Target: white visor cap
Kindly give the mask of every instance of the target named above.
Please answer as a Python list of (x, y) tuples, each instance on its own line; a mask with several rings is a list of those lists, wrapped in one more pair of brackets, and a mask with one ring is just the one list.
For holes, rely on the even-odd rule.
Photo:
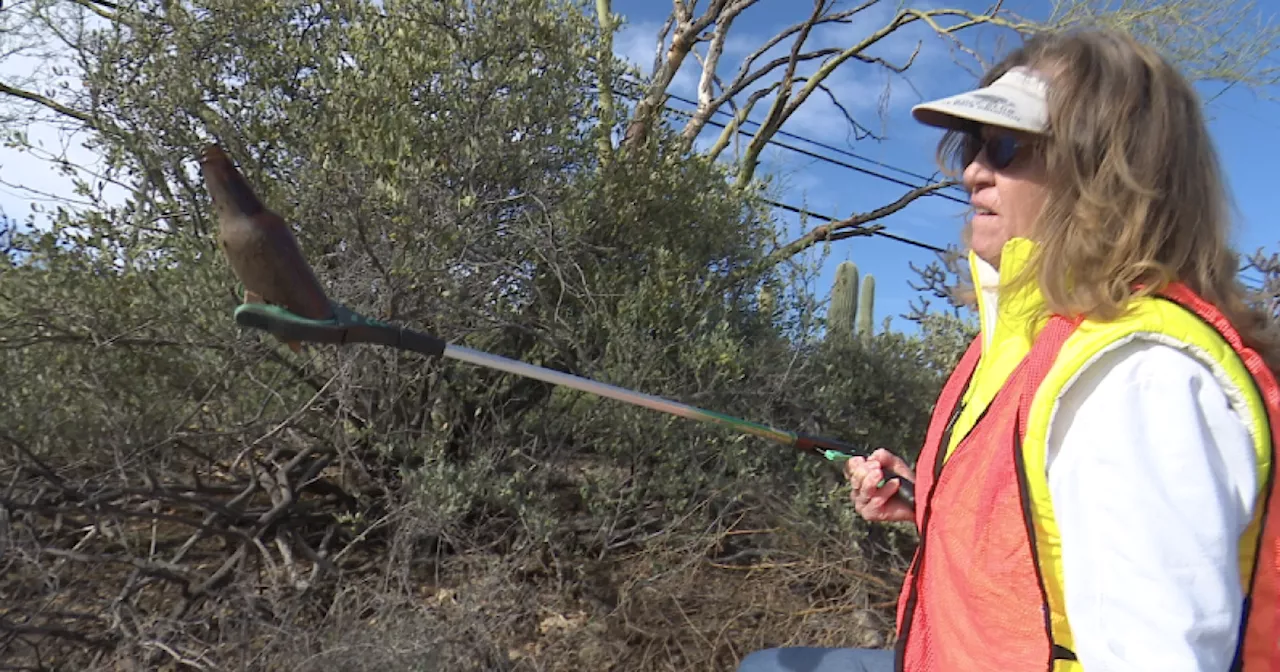
[(914, 106), (911, 111), (915, 119), (925, 125), (954, 130), (961, 130), (976, 123), (1034, 133), (1044, 133), (1048, 124), (1047, 80), (1026, 67), (1014, 67), (988, 86), (967, 92)]

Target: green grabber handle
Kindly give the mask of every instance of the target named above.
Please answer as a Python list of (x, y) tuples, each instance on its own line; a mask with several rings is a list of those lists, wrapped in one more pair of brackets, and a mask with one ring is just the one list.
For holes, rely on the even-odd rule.
[[(695, 420), (714, 423), (790, 446), (794, 449), (817, 455), (831, 461), (846, 460), (853, 456), (867, 456), (870, 451), (828, 438), (794, 433), (596, 381), (447, 343), (431, 335), (365, 317), (336, 302), (330, 302), (335, 316), (327, 321), (302, 317), (282, 307), (259, 303), (246, 303), (238, 306), (234, 313), (236, 324), (266, 331), (285, 341), (301, 341), (334, 344), (363, 343), (380, 344), (436, 357), (448, 357), (581, 390)], [(914, 488), (912, 482), (887, 469), (881, 487), (891, 478), (899, 479), (899, 488), (895, 495), (914, 505)]]
[[(829, 461), (846, 460), (854, 456), (866, 456), (870, 454), (870, 450), (824, 437), (813, 436), (805, 434), (796, 434), (795, 446), (798, 450), (815, 452)], [(883, 468), (883, 478), (877, 487), (884, 487), (890, 479), (896, 478), (899, 482), (899, 487), (894, 496), (900, 496), (911, 504), (915, 502), (914, 483), (888, 468)]]
[(336, 302), (330, 302), (336, 316), (329, 320), (316, 320), (303, 317), (275, 305), (256, 303), (243, 303), (234, 310), (236, 324), (269, 332), (285, 341), (301, 341), (336, 344), (361, 343), (381, 344), (437, 357), (444, 355), (446, 343), (442, 340), (424, 333), (385, 323), (363, 316)]

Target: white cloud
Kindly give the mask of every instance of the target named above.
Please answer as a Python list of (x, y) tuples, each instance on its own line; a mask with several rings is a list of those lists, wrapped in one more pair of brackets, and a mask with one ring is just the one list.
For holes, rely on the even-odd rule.
[[(5, 102), (7, 112), (16, 112), (9, 128), (24, 131), (33, 149), (0, 148), (0, 212), (12, 219), (25, 222), (33, 213), (33, 204), (48, 212), (60, 206), (73, 211), (92, 206), (85, 198), (74, 193), (73, 175), (65, 173), (64, 166), (81, 167), (96, 173), (101, 167), (100, 156), (83, 146), (89, 135), (77, 122), (65, 120), (37, 103), (21, 102), (9, 97)], [(45, 95), (48, 88), (59, 89), (64, 82), (67, 86), (57, 94), (60, 99), (78, 92), (79, 81), (66, 77), (51, 80), (51, 68), (56, 65), (70, 66), (69, 49), (64, 46), (62, 56), (43, 54), (37, 57), (23, 53), (12, 53), (0, 61), (0, 81), (26, 86), (34, 78), (39, 91)], [(103, 197), (109, 204), (123, 201), (123, 191), (113, 185), (103, 187)], [(78, 171), (77, 176), (94, 183), (90, 173)], [(33, 223), (37, 226), (46, 225), (43, 217), (37, 215)]]
[(656, 51), (657, 37), (660, 27), (659, 23), (648, 21), (632, 23), (625, 23), (614, 36), (613, 47), (616, 56), (638, 67), (643, 74), (651, 74)]
[[(658, 47), (658, 37), (662, 24), (650, 20), (623, 24), (614, 37), (614, 54), (637, 67), (642, 75), (647, 78), (653, 74), (653, 66)], [(701, 69), (696, 60), (690, 55), (682, 63), (669, 88), (670, 92), (688, 96), (694, 96)], [(663, 58), (672, 38), (668, 32), (662, 47)]]
[[(970, 77), (957, 66), (947, 42), (921, 21), (887, 35), (864, 53), (900, 66), (916, 55), (911, 69), (899, 75), (880, 65), (853, 60), (846, 61), (825, 78), (823, 84), (831, 93), (815, 90), (783, 126), (783, 130), (828, 142), (852, 142), (858, 133), (846, 118), (846, 112), (858, 125), (883, 137), (903, 130), (914, 131), (908, 109), (943, 85)], [(848, 24), (822, 24), (811, 33), (804, 49), (847, 48), (865, 40), (869, 35), (891, 21), (893, 9), (887, 4), (877, 4), (854, 16)], [(615, 40), (615, 50), (619, 56), (638, 66), (646, 75), (651, 73), (660, 22), (644, 21), (624, 26)], [(732, 30), (719, 66), (719, 76), (726, 82), (733, 80), (745, 57), (764, 44), (772, 34), (738, 24)], [(692, 56), (686, 59), (669, 91), (678, 96), (694, 98), (701, 66)], [(777, 44), (753, 63), (754, 69), (791, 52), (792, 37)], [(735, 98), (741, 105), (753, 91), (779, 80), (785, 69), (780, 66)], [(755, 104), (751, 117), (755, 122), (764, 118), (776, 98), (770, 93)], [(812, 77), (826, 59), (816, 59), (800, 63), (796, 74), (800, 78)], [(780, 22), (775, 28), (780, 31), (786, 26)], [(840, 102), (838, 107), (831, 99), (832, 95)], [(796, 90), (805, 84), (797, 82)]]

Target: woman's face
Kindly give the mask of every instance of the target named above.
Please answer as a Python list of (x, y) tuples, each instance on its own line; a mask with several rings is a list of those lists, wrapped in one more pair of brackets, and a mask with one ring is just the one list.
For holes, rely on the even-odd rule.
[(1029, 237), (1047, 195), (1043, 157), (1036, 151), (1035, 136), (997, 128), (983, 126), (972, 141), (976, 154), (963, 171), (963, 182), (970, 195), (970, 202), (974, 210), (970, 222), (970, 247), (979, 257), (998, 268), (1003, 245), (1013, 237)]

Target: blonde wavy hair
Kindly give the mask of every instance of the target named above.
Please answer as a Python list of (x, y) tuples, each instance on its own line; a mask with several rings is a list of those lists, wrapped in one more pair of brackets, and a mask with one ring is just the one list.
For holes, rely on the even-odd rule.
[[(1038, 249), (1023, 275), (1006, 280), (1013, 286), (1036, 281), (1052, 312), (1106, 321), (1122, 315), (1132, 299), (1152, 294), (1178, 280), (1223, 312), (1245, 341), (1265, 358), (1273, 371), (1280, 369), (1280, 349), (1269, 331), (1268, 317), (1246, 305), (1245, 290), (1236, 278), (1239, 259), (1230, 247), (1231, 206), (1216, 153), (1203, 116), (1200, 99), (1188, 81), (1155, 50), (1123, 33), (1103, 29), (1037, 34), (983, 75), (982, 86), (988, 85), (1011, 68), (1025, 65), (1050, 77), (1049, 128), (1036, 147), (1045, 162), (1048, 196), (1031, 235)], [(945, 135), (938, 148), (938, 161), (950, 175), (958, 175), (973, 152), (971, 135), (954, 130)]]

